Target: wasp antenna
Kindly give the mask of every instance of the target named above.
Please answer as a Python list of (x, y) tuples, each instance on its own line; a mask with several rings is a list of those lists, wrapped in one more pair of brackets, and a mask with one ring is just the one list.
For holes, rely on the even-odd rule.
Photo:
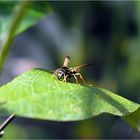
[(67, 67), (70, 60), (70, 56), (66, 56), (64, 60), (63, 67)]

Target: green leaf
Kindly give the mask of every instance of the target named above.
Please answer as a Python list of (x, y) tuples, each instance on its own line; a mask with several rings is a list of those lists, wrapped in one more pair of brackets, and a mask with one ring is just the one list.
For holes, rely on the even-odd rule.
[(102, 113), (108, 113), (120, 116), (126, 115), (137, 110), (140, 105), (128, 100), (109, 91), (105, 89), (96, 87), (88, 87), (82, 86), (78, 84), (59, 81), (54, 77), (47, 71), (39, 69), (34, 69), (30, 71), (25, 73), (24, 73), (6, 85), (2, 86), (0, 89), (0, 104), (1, 102), (0, 111), (1, 115), (13, 113), (20, 116), (35, 118), (41, 119), (45, 119), (61, 121), (80, 120), (92, 117), (98, 115)]
[[(46, 13), (45, 14), (44, 10), (45, 9), (46, 12), (46, 8), (48, 10), (47, 13), (48, 15), (48, 13), (52, 12), (51, 6), (47, 4), (44, 2), (39, 2), (23, 1), (23, 2), (17, 5), (17, 1), (15, 5), (15, 2), (7, 3), (5, 2), (0, 2), (0, 13), (2, 13), (0, 17), (0, 47), (2, 47), (0, 54), (0, 74), (1, 74), (5, 62), (7, 58), (9, 52), (12, 46), (12, 44), (16, 35), (19, 33), (20, 33), (29, 27), (34, 25), (35, 23), (39, 21), (39, 19), (43, 17)], [(8, 3), (10, 6), (7, 6)], [(32, 7), (29, 6), (32, 4)], [(42, 7), (44, 7), (44, 8), (43, 10)], [(12, 16), (11, 14), (12, 12)]]
[(140, 131), (140, 107), (138, 110), (128, 115), (123, 117), (124, 120), (128, 122), (131, 126), (139, 131)]
[[(34, 25), (41, 19), (49, 14), (53, 11), (51, 6), (47, 3), (42, 3), (44, 2), (38, 3), (34, 2), (30, 2), (30, 6), (29, 4), (26, 8), (25, 15), (22, 21), (22, 22), (18, 28), (17, 26), (16, 33), (13, 35), (16, 35), (22, 32), (28, 28)], [(22, 3), (14, 2), (9, 3), (5, 2), (0, 2), (0, 14), (1, 12), (0, 21), (0, 34), (1, 34), (0, 38), (4, 38), (5, 37), (8, 30), (10, 28), (14, 18), (18, 12), (18, 8), (20, 7)]]

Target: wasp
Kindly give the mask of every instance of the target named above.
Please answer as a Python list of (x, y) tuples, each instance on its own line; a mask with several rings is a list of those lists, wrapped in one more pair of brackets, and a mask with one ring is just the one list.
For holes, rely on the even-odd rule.
[(71, 56), (66, 56), (64, 59), (63, 66), (62, 67), (55, 70), (53, 76), (55, 76), (60, 80), (66, 82), (68, 78), (74, 77), (76, 81), (76, 83), (79, 83), (78, 80), (77, 76), (78, 77), (79, 75), (79, 77), (83, 82), (85, 85), (86, 83), (83, 77), (80, 72), (82, 68), (92, 65), (93, 64), (84, 64), (74, 67), (69, 68), (68, 65), (71, 58), (69, 57)]

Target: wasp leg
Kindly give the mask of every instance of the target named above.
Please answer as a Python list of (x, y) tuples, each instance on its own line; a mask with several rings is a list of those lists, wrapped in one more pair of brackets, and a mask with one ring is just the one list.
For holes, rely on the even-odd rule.
[(57, 74), (59, 70), (58, 68), (57, 71), (56, 69), (52, 76), (53, 77), (57, 77)]
[(75, 79), (77, 84), (78, 84), (78, 80), (76, 76), (75, 75), (77, 74), (73, 74), (73, 75)]
[(57, 71), (53, 73), (52, 78), (57, 77)]
[(57, 72), (54, 72), (52, 76), (53, 77), (55, 77)]
[(65, 75), (63, 80), (62, 81), (62, 82), (66, 82), (68, 75)]
[(83, 82), (86, 86), (87, 84), (84, 79), (82, 75), (80, 74), (82, 73), (77, 73), (74, 75), (79, 76), (80, 76), (80, 78)]

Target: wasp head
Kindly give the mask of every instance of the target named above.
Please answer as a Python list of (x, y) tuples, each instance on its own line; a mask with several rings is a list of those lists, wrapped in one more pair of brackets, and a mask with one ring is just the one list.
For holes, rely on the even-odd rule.
[(56, 75), (59, 80), (63, 80), (65, 76), (65, 70), (64, 69), (60, 69), (57, 73), (57, 75)]

